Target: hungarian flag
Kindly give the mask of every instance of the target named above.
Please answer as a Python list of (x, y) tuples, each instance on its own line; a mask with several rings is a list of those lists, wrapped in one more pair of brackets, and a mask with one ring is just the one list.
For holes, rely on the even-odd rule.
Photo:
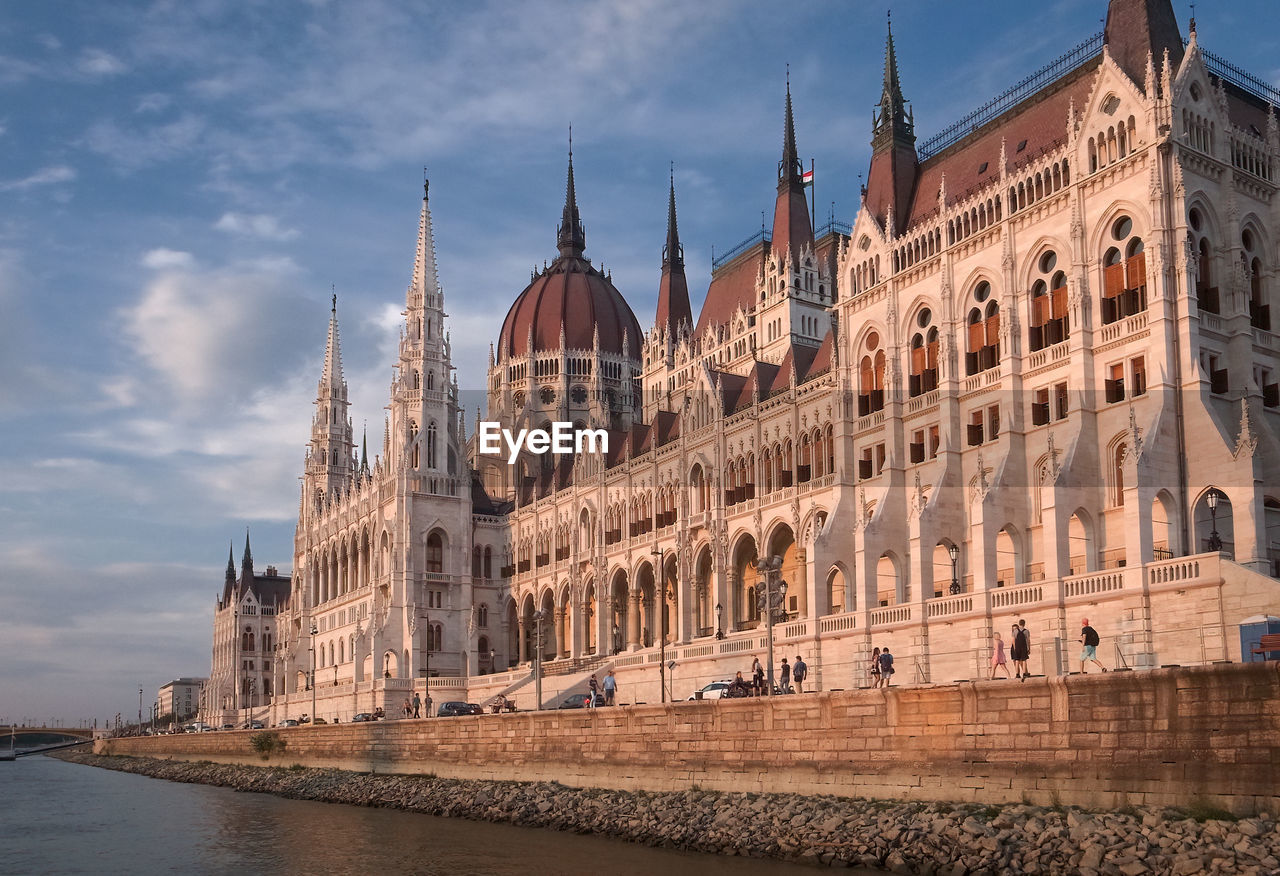
[(812, 186), (814, 181), (814, 173), (812, 169), (807, 171), (803, 171), (801, 177), (802, 184), (805, 186)]

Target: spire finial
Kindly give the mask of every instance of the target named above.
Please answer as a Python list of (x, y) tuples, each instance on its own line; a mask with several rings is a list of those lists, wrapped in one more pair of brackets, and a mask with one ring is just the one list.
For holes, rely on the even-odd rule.
[(428, 170), (427, 166), (423, 165), (424, 185), (424, 202), (428, 197), (429, 187)]
[(336, 315), (336, 285), (331, 283), (331, 314)]
[(674, 184), (674, 164), (673, 160), (670, 164), (670, 171), (667, 237), (662, 260), (663, 268), (683, 266), (683, 254), (682, 247), (679, 241)]
[(557, 246), (562, 256), (570, 256), (581, 257), (585, 249), (585, 233), (581, 224), (576, 198), (573, 164), (572, 137), (572, 126), (569, 125), (569, 149), (565, 204), (557, 237)]
[(779, 182), (798, 181), (803, 171), (796, 146), (796, 141), (793, 110), (789, 79), (789, 62), (786, 66), (786, 85), (784, 135), (784, 145), (782, 159), (779, 164), (778, 173)]

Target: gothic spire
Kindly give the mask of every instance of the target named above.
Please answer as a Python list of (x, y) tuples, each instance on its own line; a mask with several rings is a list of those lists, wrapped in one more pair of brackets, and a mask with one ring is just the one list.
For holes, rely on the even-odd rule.
[(683, 268), (683, 250), (679, 241), (674, 183), (674, 170), (672, 165), (670, 178), (667, 237), (663, 252), (663, 263), (664, 269), (668, 266)]
[(249, 530), (246, 526), (246, 535), (244, 553), (242, 558), (241, 575), (241, 582), (242, 586), (249, 586), (254, 576), (253, 571), (253, 561), (250, 544), (249, 534)]
[(663, 251), (662, 268), (655, 326), (667, 332), (670, 338), (683, 325), (692, 326), (692, 320), (687, 281), (684, 270), (683, 253), (678, 234), (673, 168), (672, 168), (669, 193), (667, 238)]
[(784, 138), (782, 158), (778, 166), (778, 183), (772, 232), (772, 251), (780, 260), (789, 254), (794, 265), (805, 246), (812, 248), (814, 242), (812, 224), (802, 176), (803, 172), (796, 145), (795, 127), (788, 70), (785, 105)]
[(1183, 42), (1171, 0), (1109, 0), (1104, 29), (1104, 42), (1111, 57), (1136, 84), (1143, 85), (1148, 54), (1159, 59), (1167, 49), (1174, 71), (1180, 66), (1184, 53)]
[(361, 471), (367, 473), (368, 471), (367, 444), (367, 424), (366, 424), (363, 431), (361, 457), (361, 461), (360, 465)]
[(786, 84), (785, 114), (783, 151), (778, 171), (779, 185), (794, 180), (798, 181), (803, 172), (796, 145), (796, 139), (791, 95), (789, 83), (789, 70), (788, 68)]
[(864, 192), (864, 203), (879, 224), (890, 234), (902, 233), (909, 222), (918, 168), (913, 116), (902, 93), (899, 76), (895, 45), (890, 23), (887, 34), (882, 96), (873, 116), (872, 159)]
[(573, 166), (572, 139), (572, 131), (570, 127), (568, 166), (565, 201), (560, 225), (558, 229), (557, 247), (561, 255), (581, 258), (585, 250), (585, 234), (580, 218), (576, 197)]
[(322, 388), (338, 388), (345, 384), (342, 367), (338, 325), (336, 313), (336, 293), (332, 295), (331, 306), (331, 313), (323, 372), (321, 383)]
[(228, 560), (225, 573), (226, 583), (233, 584), (235, 580), (234, 553), (234, 545), (231, 541), (229, 548)]
[(410, 297), (417, 296), (417, 305), (422, 305), (422, 295), (439, 293), (438, 277), (429, 203), (429, 180), (424, 178), (424, 192), (422, 204)]
[(872, 148), (878, 152), (894, 145), (910, 144), (914, 149), (913, 119), (907, 107), (901, 89), (895, 48), (890, 20), (887, 32), (884, 73), (881, 97)]

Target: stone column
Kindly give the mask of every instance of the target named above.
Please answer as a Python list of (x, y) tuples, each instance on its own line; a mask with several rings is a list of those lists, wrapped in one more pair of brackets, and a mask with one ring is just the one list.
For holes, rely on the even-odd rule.
[(555, 612), (557, 631), (557, 657), (561, 656), (566, 657), (570, 655), (570, 648), (567, 640), (568, 628), (568, 605), (556, 607)]
[(638, 588), (631, 591), (629, 595), (629, 603), (627, 617), (627, 649), (632, 651), (640, 649), (641, 617), (641, 594)]
[(528, 660), (526, 634), (526, 622), (521, 616), (518, 620), (518, 662), (522, 664)]

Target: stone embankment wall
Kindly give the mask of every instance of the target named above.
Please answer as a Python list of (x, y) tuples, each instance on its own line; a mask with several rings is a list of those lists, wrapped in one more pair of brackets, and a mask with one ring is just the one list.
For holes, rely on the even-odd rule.
[[(433, 774), (447, 778), (559, 782), (567, 785), (653, 791), (708, 790), (838, 795), (891, 799), (1082, 805), (1089, 807), (1215, 805), (1240, 813), (1280, 810), (1280, 663), (1261, 663), (898, 689), (601, 709), (290, 728), (276, 731), (286, 747), (268, 762), (369, 772)], [(251, 731), (99, 741), (96, 752), (259, 765), (264, 761), (250, 746)]]

